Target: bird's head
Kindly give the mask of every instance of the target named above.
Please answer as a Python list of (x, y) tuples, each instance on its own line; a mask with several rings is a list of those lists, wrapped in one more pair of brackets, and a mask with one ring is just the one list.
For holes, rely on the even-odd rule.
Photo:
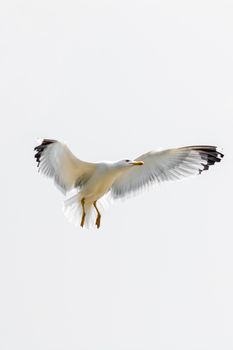
[(122, 160), (118, 162), (118, 165), (123, 168), (127, 168), (135, 166), (141, 166), (145, 163), (142, 161), (135, 161), (127, 159), (126, 160)]

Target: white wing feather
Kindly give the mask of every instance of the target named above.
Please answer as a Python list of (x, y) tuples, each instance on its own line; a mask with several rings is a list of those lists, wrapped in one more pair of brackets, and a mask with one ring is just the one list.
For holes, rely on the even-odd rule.
[(72, 188), (82, 186), (91, 176), (95, 169), (95, 164), (82, 161), (75, 157), (65, 144), (62, 143), (55, 140), (44, 139), (41, 144), (34, 148), (36, 152), (35, 157), (37, 161), (40, 172), (49, 177), (53, 178), (55, 183), (58, 187), (64, 194), (72, 189)]
[(136, 160), (140, 160), (144, 162), (144, 166), (134, 166), (127, 172), (118, 177), (114, 183), (111, 190), (113, 197), (116, 198), (123, 197), (133, 192), (137, 191), (146, 186), (153, 183), (158, 183), (171, 180), (178, 180), (185, 177), (201, 173), (202, 171), (207, 169), (216, 162), (219, 162), (223, 156), (217, 149), (215, 146), (190, 146), (179, 148), (166, 150), (158, 152), (149, 152), (137, 158)]

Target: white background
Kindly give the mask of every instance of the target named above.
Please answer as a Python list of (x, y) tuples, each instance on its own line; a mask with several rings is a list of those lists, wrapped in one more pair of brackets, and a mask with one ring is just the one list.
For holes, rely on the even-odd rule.
[[(0, 70), (1, 163), (0, 278), (0, 350), (145, 350), (199, 350), (233, 349), (233, 262), (232, 191), (233, 39), (233, 1), (130, 0), (22, 1), (2, 0), (0, 7)], [(221, 145), (225, 154), (224, 160), (200, 176), (176, 183), (169, 183), (122, 203), (117, 203), (104, 213), (101, 230), (83, 230), (68, 223), (62, 213), (62, 196), (50, 181), (38, 175), (33, 154), (37, 137), (55, 138), (67, 142), (72, 151), (82, 159), (92, 161), (132, 158), (152, 149), (199, 144)]]

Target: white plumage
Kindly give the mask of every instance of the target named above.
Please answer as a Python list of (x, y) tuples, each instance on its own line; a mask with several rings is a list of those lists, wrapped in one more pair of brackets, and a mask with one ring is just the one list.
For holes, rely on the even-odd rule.
[(178, 180), (185, 177), (198, 174), (207, 169), (216, 162), (220, 162), (223, 154), (219, 152), (215, 146), (191, 146), (165, 150), (157, 152), (153, 151), (142, 155), (133, 161), (129, 160), (122, 160), (118, 162), (111, 162), (92, 163), (83, 161), (75, 157), (66, 145), (55, 140), (45, 139), (35, 149), (36, 152), (35, 157), (37, 161), (40, 172), (47, 176), (52, 178), (57, 186), (65, 195), (75, 189), (77, 193), (65, 201), (65, 212), (67, 216), (72, 218), (76, 223), (81, 213), (81, 226), (90, 221), (94, 214), (93, 209), (97, 212), (95, 224), (99, 229), (101, 216), (97, 203), (98, 200), (110, 192), (113, 198), (118, 198), (123, 197), (135, 192), (148, 185), (165, 181), (174, 180)]

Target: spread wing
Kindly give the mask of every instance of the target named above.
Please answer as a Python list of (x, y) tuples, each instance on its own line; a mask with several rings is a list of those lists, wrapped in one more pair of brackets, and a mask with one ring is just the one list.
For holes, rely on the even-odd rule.
[(95, 164), (82, 161), (75, 157), (65, 144), (62, 143), (55, 140), (48, 139), (44, 139), (41, 144), (34, 148), (36, 152), (35, 157), (39, 168), (39, 172), (41, 172), (45, 175), (53, 179), (57, 186), (64, 194), (70, 190), (75, 187), (80, 187), (84, 185), (92, 175), (95, 169)]
[(191, 146), (165, 150), (158, 152), (151, 152), (144, 154), (136, 159), (144, 162), (143, 166), (137, 166), (130, 168), (128, 172), (124, 173), (119, 177), (116, 180), (113, 184), (111, 191), (114, 198), (123, 197), (144, 187), (150, 184), (164, 182), (162, 181), (176, 180), (196, 174), (201, 174), (203, 170), (207, 170), (212, 165), (216, 162), (220, 162), (223, 154), (217, 151), (217, 147), (213, 146)]

